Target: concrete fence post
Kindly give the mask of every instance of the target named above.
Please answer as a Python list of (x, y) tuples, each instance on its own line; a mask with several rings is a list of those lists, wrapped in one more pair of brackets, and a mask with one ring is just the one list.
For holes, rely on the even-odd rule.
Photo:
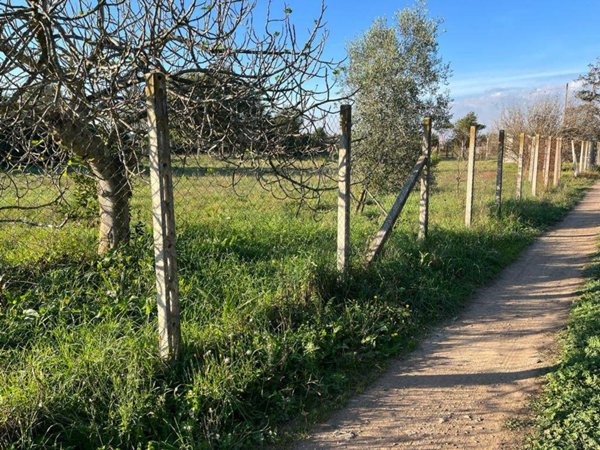
[(574, 178), (578, 177), (579, 173), (579, 169), (576, 151), (575, 147), (575, 143), (572, 139), (571, 142), (571, 148), (572, 154), (573, 168)]
[(498, 215), (501, 216), (502, 196), (503, 167), (504, 152), (505, 142), (505, 131), (500, 129), (499, 134), (498, 150), (497, 159), (497, 169), (496, 186), (496, 190), (495, 201)]
[(350, 183), (351, 169), (350, 165), (351, 153), (351, 130), (352, 122), (351, 105), (341, 105), (340, 118), (341, 136), (338, 159), (338, 206), (337, 229), (337, 269), (339, 273), (345, 273), (348, 269), (349, 265), (350, 247)]
[(562, 165), (562, 137), (558, 137), (556, 141), (556, 145), (554, 162), (553, 185), (555, 187), (559, 186), (561, 177)]
[(175, 360), (179, 357), (181, 345), (180, 314), (177, 266), (175, 242), (175, 226), (173, 185), (170, 152), (166, 78), (164, 74), (157, 72), (146, 75), (146, 93), (150, 172), (150, 182), (152, 197), (153, 230), (158, 313), (159, 343), (160, 356), (163, 360), (170, 361)]
[(470, 227), (472, 223), (472, 219), (474, 195), (474, 185), (475, 163), (476, 140), (477, 130), (476, 126), (471, 126), (470, 130), (469, 149), (468, 157), (467, 180), (466, 206), (465, 213), (465, 226)]
[(546, 147), (544, 156), (543, 173), (543, 180), (544, 190), (547, 190), (549, 184), (550, 166), (551, 158), (552, 140), (552, 136), (548, 136), (546, 143)]
[(420, 209), (419, 216), (419, 225), (418, 240), (424, 240), (427, 238), (429, 225), (429, 207), (431, 159), (431, 141), (432, 125), (430, 117), (425, 117), (423, 123), (423, 135), (422, 152), (426, 159), (421, 178), (419, 202)]
[(524, 162), (525, 135), (525, 133), (521, 133), (519, 137), (519, 150), (517, 172), (516, 195), (516, 199), (519, 200), (522, 198), (522, 193)]
[(540, 142), (540, 135), (536, 133), (535, 139), (532, 158), (533, 156), (532, 180), (532, 194), (535, 198), (537, 195), (538, 173), (539, 152)]
[(529, 151), (529, 164), (528, 181), (531, 183), (533, 180), (534, 158), (533, 159), (534, 153), (535, 139), (535, 135), (532, 140), (530, 136)]

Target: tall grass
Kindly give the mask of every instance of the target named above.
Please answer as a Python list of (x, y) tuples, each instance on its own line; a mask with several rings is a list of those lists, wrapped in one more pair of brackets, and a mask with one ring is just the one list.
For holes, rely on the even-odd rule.
[[(94, 239), (89, 227), (75, 223), (58, 232), (14, 227), (12, 238), (0, 237), (1, 290), (0, 301), (0, 448), (246, 448), (281, 442), (344, 401), (381, 368), (390, 357), (411, 349), (419, 335), (436, 321), (456, 312), (468, 299), (471, 292), (492, 278), (547, 226), (561, 218), (580, 197), (592, 179), (564, 177), (564, 186), (538, 199), (513, 200), (515, 167), (507, 164), (504, 216), (497, 218), (492, 205), (495, 179), (492, 162), (479, 162), (475, 227), (463, 227), (464, 183), (455, 162), (441, 162), (436, 169), (436, 185), (432, 198), (430, 239), (424, 244), (416, 243), (417, 198), (412, 196), (380, 260), (367, 270), (361, 264), (367, 239), (383, 220), (376, 204), (369, 204), (363, 214), (352, 216), (352, 271), (340, 285), (335, 272), (335, 195), (328, 196), (315, 221), (314, 212), (298, 211), (293, 203), (277, 201), (257, 189), (242, 198), (213, 184), (209, 190), (203, 177), (181, 177), (177, 186), (178, 251), (184, 346), (181, 362), (171, 368), (162, 364), (157, 355), (154, 285), (147, 189), (138, 187), (133, 202), (137, 224), (130, 246), (101, 258), (94, 256)], [(379, 199), (387, 206), (394, 200), (391, 196)], [(32, 243), (50, 242), (50, 249)]]

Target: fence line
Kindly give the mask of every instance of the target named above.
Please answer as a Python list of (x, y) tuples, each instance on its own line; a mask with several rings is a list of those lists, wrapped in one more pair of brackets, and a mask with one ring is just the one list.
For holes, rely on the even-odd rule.
[[(142, 205), (145, 200), (152, 201), (152, 207), (144, 206), (139, 214), (147, 213), (146, 221), (152, 217), (155, 281), (158, 318), (159, 351), (162, 358), (167, 361), (175, 360), (181, 352), (181, 331), (176, 246), (175, 207), (184, 208), (189, 212), (198, 205), (186, 205), (176, 195), (182, 193), (176, 189), (183, 179), (197, 183), (209, 179), (211, 173), (218, 172), (218, 180), (231, 177), (230, 188), (238, 189), (240, 181), (235, 171), (230, 173), (227, 158), (233, 154), (233, 159), (239, 157), (231, 150), (247, 143), (235, 141), (216, 152), (216, 156), (202, 151), (195, 155), (198, 159), (196, 166), (186, 166), (185, 159), (189, 156), (178, 142), (177, 127), (181, 127), (176, 118), (169, 124), (167, 106), (167, 88), (165, 75), (157, 72), (146, 75), (146, 95), (149, 159), (141, 161), (143, 171), (136, 174), (138, 178), (132, 181), (136, 191), (136, 205)], [(331, 142), (324, 165), (329, 184), (323, 190), (331, 194), (331, 209), (337, 207), (336, 268), (341, 276), (350, 270), (352, 250), (351, 243), (352, 129), (352, 106), (341, 105), (338, 116), (330, 115), (326, 117), (339, 119), (339, 129), (334, 133), (325, 133)], [(432, 121), (425, 117), (422, 126), (421, 153), (391, 206), (382, 204), (365, 187), (357, 206), (357, 212), (361, 211), (369, 196), (385, 216), (382, 225), (369, 239), (366, 252), (358, 256), (368, 265), (380, 255), (417, 182), (421, 181), (418, 196), (418, 240), (426, 241), (430, 230), (432, 183)], [(532, 137), (521, 132), (518, 141), (517, 174), (515, 199), (522, 200), (525, 175), (531, 180), (532, 196), (538, 196), (538, 177), (542, 171), (544, 191), (549, 189), (550, 168), (553, 163), (553, 186), (559, 186), (561, 181), (563, 141), (561, 137), (536, 135)], [(472, 226), (474, 220), (475, 186), (476, 159), (484, 154), (488, 157), (495, 147), (495, 141), (489, 135), (485, 147), (477, 148), (478, 139), (476, 126), (472, 126), (469, 131), (465, 210), (464, 221), (466, 227)], [(499, 129), (496, 159), (495, 195), (493, 199), (499, 216), (506, 207), (506, 196), (502, 191), (506, 185), (504, 160), (516, 146), (517, 138)], [(596, 167), (599, 157), (598, 143), (587, 140), (571, 140), (574, 176)], [(243, 181), (258, 183), (256, 173), (265, 171), (261, 153), (257, 153), (258, 164), (247, 170), (254, 170)], [(546, 139), (543, 167), (540, 172), (540, 147), (542, 139)], [(337, 149), (337, 169), (328, 157), (333, 155)], [(179, 227), (184, 225), (186, 215), (177, 215)], [(31, 171), (23, 175), (28, 181), (37, 175)], [(220, 215), (225, 206), (222, 202), (214, 208)], [(264, 182), (267, 187), (282, 185), (268, 180)], [(198, 198), (198, 183), (191, 188)], [(216, 193), (203, 193), (202, 201)], [(284, 152), (294, 148), (292, 144), (283, 147)], [(464, 171), (457, 176), (459, 188)], [(304, 168), (301, 161), (294, 169), (300, 170)], [(222, 237), (210, 236), (214, 240)], [(148, 161), (150, 178), (148, 182)]]

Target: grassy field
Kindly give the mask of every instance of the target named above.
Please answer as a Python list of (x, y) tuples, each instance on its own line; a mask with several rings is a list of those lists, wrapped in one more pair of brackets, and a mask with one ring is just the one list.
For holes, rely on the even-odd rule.
[[(390, 357), (409, 350), (427, 327), (459, 310), (475, 287), (485, 284), (545, 228), (562, 217), (593, 181), (589, 177), (571, 178), (565, 165), (564, 186), (539, 198), (514, 202), (516, 167), (508, 163), (505, 172), (505, 201), (503, 218), (498, 219), (491, 205), (495, 188), (495, 162), (478, 162), (474, 228), (463, 227), (466, 170), (463, 162), (445, 161), (437, 164), (431, 207), (431, 235), (426, 245), (416, 243), (418, 199), (413, 194), (381, 259), (367, 271), (361, 264), (368, 238), (384, 218), (374, 202), (352, 218), (353, 270), (341, 286), (335, 274), (335, 194), (328, 195), (317, 212), (301, 210), (292, 202), (275, 200), (248, 177), (237, 188), (248, 195), (236, 195), (220, 186), (227, 184), (227, 174), (176, 176), (176, 207), (184, 347), (181, 363), (167, 368), (158, 360), (148, 187), (142, 182), (135, 186), (133, 199), (134, 235), (130, 246), (101, 258), (95, 256), (95, 229), (84, 222), (68, 223), (61, 231), (13, 225), (0, 230), (0, 448), (244, 448), (282, 442), (341, 403), (379, 371)], [(386, 208), (393, 202), (393, 196), (378, 198)]]
[(560, 449), (597, 449), (600, 442), (600, 266), (600, 255), (597, 255), (594, 262), (588, 269), (588, 281), (581, 297), (572, 310), (567, 329), (563, 334), (561, 359), (557, 369), (548, 376), (545, 392), (535, 405), (536, 414), (534, 432), (528, 444), (529, 449), (543, 450)]

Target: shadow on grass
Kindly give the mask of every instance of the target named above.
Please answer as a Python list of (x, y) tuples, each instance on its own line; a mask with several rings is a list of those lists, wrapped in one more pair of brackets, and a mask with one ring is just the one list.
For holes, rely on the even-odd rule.
[[(279, 439), (276, 434), (300, 416), (300, 427), (341, 403), (374, 375), (390, 357), (410, 350), (423, 331), (455, 313), (467, 301), (473, 290), (491, 280), (502, 268), (510, 264), (541, 229), (563, 217), (568, 208), (535, 199), (504, 205), (508, 217), (490, 227), (450, 229), (431, 227), (429, 241), (419, 245), (413, 233), (399, 230), (392, 235), (380, 260), (368, 269), (361, 266), (361, 255), (355, 255), (351, 272), (344, 281), (338, 284), (333, 261), (334, 231), (316, 228), (300, 233), (300, 226), (283, 229), (260, 222), (247, 229), (210, 224), (188, 226), (178, 234), (185, 351), (181, 363), (150, 387), (137, 387), (135, 377), (124, 377), (119, 365), (103, 365), (95, 372), (97, 386), (110, 385), (109, 379), (131, 384), (131, 389), (95, 396), (82, 390), (82, 396), (73, 400), (84, 411), (93, 406), (94, 416), (69, 417), (57, 424), (57, 411), (47, 410), (33, 418), (31, 442), (43, 436), (77, 447), (75, 430), (86, 420), (99, 434), (90, 434), (90, 448), (108, 440), (116, 447), (143, 447), (150, 439), (160, 442), (162, 448), (181, 446), (254, 448)], [(146, 298), (154, 303), (150, 237), (149, 232), (143, 236), (138, 253), (117, 252), (103, 264), (86, 266), (86, 270), (53, 275), (50, 269), (44, 285), (24, 300), (34, 302), (42, 295), (49, 306), (69, 293), (73, 305), (67, 312), (71, 321), (82, 305), (99, 301), (99, 292), (113, 291), (98, 303), (112, 307), (104, 312), (105, 317), (145, 324), (156, 319), (144, 312)], [(60, 409), (62, 394), (81, 384), (74, 376), (70, 385), (48, 382), (47, 404)], [(136, 327), (125, 339), (118, 333), (102, 346), (118, 349), (138, 333)], [(142, 365), (152, 365), (157, 356), (149, 351), (119, 356), (125, 362), (135, 354)], [(114, 418), (126, 405), (137, 421), (116, 423)], [(76, 344), (85, 347), (85, 335), (78, 336), (78, 327), (68, 328)], [(26, 323), (27, 333), (48, 332), (50, 317), (37, 330)], [(60, 380), (62, 375), (50, 366), (42, 368), (48, 377)], [(146, 399), (147, 410), (130, 400)], [(49, 314), (64, 314), (64, 310), (49, 308)], [(18, 405), (25, 413), (36, 405)], [(159, 425), (151, 417), (166, 418)], [(115, 360), (115, 356), (107, 353), (106, 360)], [(121, 435), (113, 432), (123, 426)], [(61, 392), (50, 389), (56, 384)]]

